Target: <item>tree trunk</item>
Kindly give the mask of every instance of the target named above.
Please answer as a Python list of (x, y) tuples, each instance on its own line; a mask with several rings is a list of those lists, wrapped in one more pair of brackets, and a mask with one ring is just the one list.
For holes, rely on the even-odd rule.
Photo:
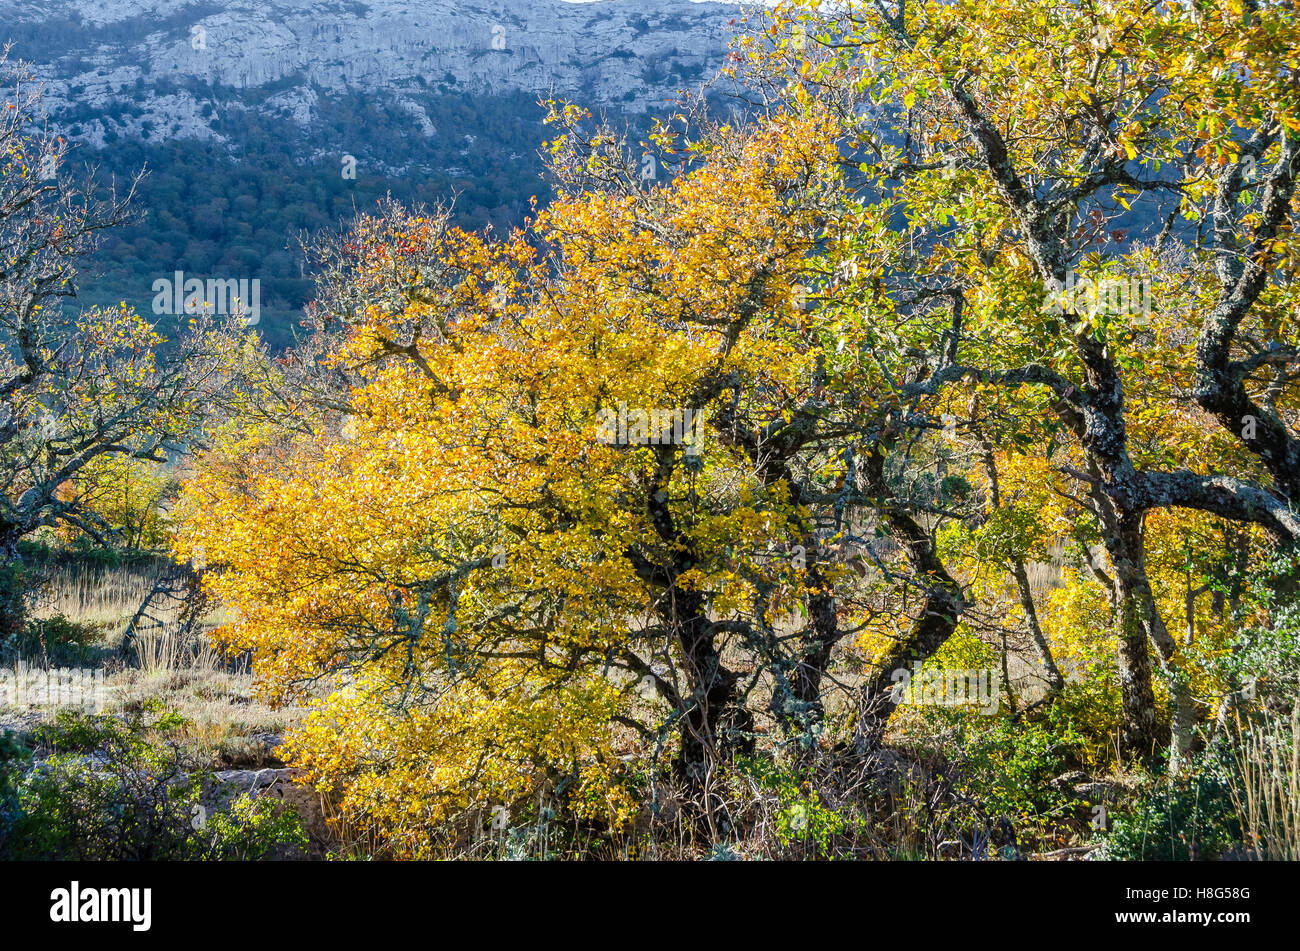
[(1160, 728), (1157, 722), (1148, 641), (1140, 604), (1132, 591), (1132, 578), (1120, 583), (1117, 570), (1117, 664), (1121, 695), (1121, 716), (1120, 739), (1121, 755), (1130, 754), (1144, 758), (1154, 753), (1160, 742)]
[(751, 716), (736, 699), (734, 689), (739, 676), (724, 667), (709, 629), (710, 623), (703, 610), (703, 598), (698, 592), (677, 590), (672, 598), (677, 616), (675, 624), (690, 692), (682, 697), (680, 736), (681, 747), (673, 770), (685, 789), (687, 815), (699, 832), (716, 841), (722, 835), (715, 814), (721, 799), (712, 791), (718, 766), (753, 749), (753, 726)]
[(1179, 667), (1176, 641), (1170, 634), (1160, 614), (1146, 573), (1141, 513), (1123, 512), (1117, 514), (1114, 531), (1107, 532), (1107, 548), (1115, 571), (1118, 635), (1119, 672), (1121, 683), (1123, 714), (1121, 750), (1142, 758), (1152, 755), (1165, 739), (1166, 733), (1156, 719), (1151, 681), (1152, 671), (1148, 644), (1154, 648), (1162, 669), (1169, 678), (1173, 711), (1170, 734), (1169, 766), (1172, 773), (1182, 768), (1191, 747), (1195, 722), (1195, 709), (1186, 675)]
[[(842, 635), (839, 630), (836, 602), (816, 560), (816, 551), (808, 548), (807, 588), (816, 592), (807, 599), (809, 622), (800, 639), (800, 654), (789, 678), (788, 698), (779, 698), (779, 692), (773, 695), (774, 704), (781, 704), (783, 708), (773, 710), (787, 737), (793, 740), (800, 754), (808, 754), (815, 750), (818, 736), (824, 719), (824, 707), (821, 696), (822, 682), (829, 663), (831, 651)], [(787, 699), (792, 709), (783, 709)], [(815, 540), (808, 536), (805, 540), (815, 544)]]
[(961, 586), (947, 571), (936, 551), (930, 534), (904, 507), (894, 502), (883, 473), (883, 456), (874, 451), (868, 458), (865, 474), (867, 492), (881, 501), (877, 513), (906, 551), (917, 581), (926, 588), (921, 610), (906, 637), (896, 642), (891, 650), (879, 660), (876, 673), (862, 690), (855, 731), (855, 745), (860, 755), (881, 747), (888, 722), (897, 706), (895, 673), (900, 670), (911, 671), (914, 664), (923, 663), (934, 655), (953, 633), (967, 605)]

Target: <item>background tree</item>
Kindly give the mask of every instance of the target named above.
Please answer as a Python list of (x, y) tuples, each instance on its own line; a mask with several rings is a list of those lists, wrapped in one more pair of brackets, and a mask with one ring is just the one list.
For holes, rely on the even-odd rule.
[(204, 410), (207, 396), (221, 384), (223, 359), (203, 327), (168, 347), (147, 321), (124, 306), (71, 314), (65, 304), (77, 294), (76, 260), (93, 248), (101, 233), (124, 223), (135, 182), (120, 194), (112, 187), (103, 199), (94, 186), (74, 187), (65, 173), (67, 144), (44, 127), (39, 86), (25, 68), (0, 60), (0, 76), (6, 90), (0, 120), (0, 483), (0, 563), (9, 582), (0, 609), (0, 628), (10, 633), (21, 622), (22, 588), (18, 575), (18, 542), (39, 528), (70, 525), (106, 545), (113, 527), (69, 485), (111, 455), (160, 462), (179, 450)]

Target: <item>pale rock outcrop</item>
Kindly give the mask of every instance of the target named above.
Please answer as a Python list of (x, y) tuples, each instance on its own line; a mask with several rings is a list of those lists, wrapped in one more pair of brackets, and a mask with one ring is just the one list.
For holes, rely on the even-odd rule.
[[(0, 0), (0, 41), (14, 37), (12, 56), (33, 63), (46, 83), (52, 114), (78, 107), (115, 116), (114, 133), (157, 141), (181, 137), (223, 143), (214, 117), (250, 108), (306, 125), (316, 116), (317, 96), (359, 91), (392, 101), (410, 114), (417, 133), (431, 137), (437, 131), (411, 96), (427, 88), (485, 93), (519, 90), (568, 96), (592, 105), (612, 103), (636, 113), (659, 108), (683, 89), (715, 75), (724, 60), (739, 8), (730, 4), (684, 0), (602, 0), (592, 3), (534, 0), (225, 0), (199, 3), (179, 0)], [(107, 120), (95, 117), (80, 122), (75, 138), (103, 145)]]

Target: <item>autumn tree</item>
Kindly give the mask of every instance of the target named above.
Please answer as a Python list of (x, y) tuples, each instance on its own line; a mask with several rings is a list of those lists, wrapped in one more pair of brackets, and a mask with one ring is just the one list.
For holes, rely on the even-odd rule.
[(0, 60), (0, 74), (7, 92), (0, 121), (0, 376), (0, 560), (10, 581), (0, 613), (0, 628), (11, 631), (21, 620), (22, 589), (14, 579), (20, 540), (42, 527), (69, 526), (104, 544), (110, 543), (114, 529), (88, 501), (87, 480), (102, 474), (110, 456), (162, 462), (180, 449), (202, 415), (206, 396), (222, 378), (220, 356), (198, 331), (163, 353), (163, 339), (149, 322), (125, 306), (72, 313), (77, 287), (76, 261), (93, 248), (102, 233), (125, 222), (134, 182), (123, 193), (96, 187), (93, 177), (79, 185), (68, 171), (68, 145), (44, 126), (39, 84), (24, 67)]
[[(1144, 533), (1149, 515), (1169, 509), (1191, 509), (1257, 525), (1278, 541), (1295, 541), (1295, 331), (1290, 321), (1296, 162), (1295, 12), (1286, 4), (1032, 3), (1005, 8), (979, 3), (848, 3), (827, 14), (811, 3), (784, 4), (769, 21), (773, 43), (750, 38), (746, 67), (781, 96), (835, 110), (846, 119), (844, 143), (905, 230), (909, 257), (890, 277), (888, 294), (900, 308), (945, 310), (948, 328), (923, 358), (926, 393), (956, 386), (979, 395), (976, 407), (1013, 400), (1023, 414), (1047, 416), (1045, 425), (1004, 424), (992, 441), (1041, 446), (1106, 552), (1102, 577), (1115, 611), (1125, 750), (1149, 753), (1160, 739), (1149, 657), (1152, 650), (1173, 695), (1174, 764), (1186, 752), (1196, 714), (1189, 684), (1148, 570)], [(895, 252), (895, 239), (862, 233), (859, 257), (870, 262)], [(965, 414), (955, 429), (976, 438), (989, 424)]]
[[(830, 747), (827, 695), (859, 696), (831, 672), (868, 619), (892, 618), (908, 632), (867, 693), (874, 701), (849, 717), (850, 748), (877, 749), (889, 714), (889, 669), (929, 657), (951, 631), (962, 592), (938, 562), (921, 512), (935, 506), (935, 491), (900, 490), (900, 469), (881, 440), (897, 401), (878, 392), (911, 358), (904, 347), (872, 367), (860, 360), (873, 332), (844, 290), (870, 278), (840, 268), (825, 246), (850, 228), (834, 117), (776, 112), (750, 127), (682, 118), (647, 142), (674, 177), (647, 186), (624, 141), (577, 109), (556, 104), (552, 159), (561, 194), (525, 231), (498, 240), (456, 232), (443, 215), (388, 208), (322, 249), (321, 328), (334, 327), (333, 344), (266, 363), (265, 400), (228, 428), (186, 489), (191, 512), (180, 555), (206, 552), (211, 589), (239, 618), (221, 634), (232, 648), (253, 650), (268, 690), (293, 697), (324, 680), (333, 691), (290, 745), (321, 781), (348, 784), (353, 805), (414, 853), (428, 847), (428, 824), (538, 789), (560, 789), (625, 820), (630, 772), (616, 754), (634, 749), (634, 762), (670, 760), (708, 835), (720, 836), (712, 788), (722, 767), (766, 736), (795, 759)], [(866, 584), (868, 564), (920, 596)], [(433, 811), (413, 820), (398, 811), (410, 796)], [(835, 479), (846, 463), (866, 481)]]
[[(643, 143), (630, 143), (574, 105), (551, 103), (556, 200), (511, 235), (461, 233), (443, 212), (385, 206), (317, 249), (320, 289), (309, 346), (278, 357), (249, 346), (242, 385), (186, 487), (179, 557), (206, 557), (208, 590), (232, 611), (219, 639), (252, 654), (267, 692), (311, 705), (309, 721), (287, 741), (291, 757), (402, 855), (430, 855), (491, 808), (561, 798), (582, 818), (619, 828), (666, 783), (685, 792), (696, 832), (723, 837), (720, 776), (749, 755), (869, 771), (884, 759), (900, 673), (933, 664), (968, 634), (1022, 655), (1043, 696), (1012, 707), (1013, 722), (1038, 715), (1071, 691), (1068, 669), (1109, 667), (1122, 755), (1148, 757), (1171, 737), (1171, 765), (1184, 763), (1198, 725), (1234, 688), (1212, 669), (1231, 639), (1242, 576), (1297, 534), (1285, 459), (1296, 423), (1290, 285), (1294, 173), (1293, 15), (1285, 8), (1033, 2), (1009, 11), (979, 3), (778, 5), (737, 46), (733, 72), (750, 114), (723, 122), (688, 101)], [(1053, 590), (1035, 589), (1032, 572), (1052, 573)]]

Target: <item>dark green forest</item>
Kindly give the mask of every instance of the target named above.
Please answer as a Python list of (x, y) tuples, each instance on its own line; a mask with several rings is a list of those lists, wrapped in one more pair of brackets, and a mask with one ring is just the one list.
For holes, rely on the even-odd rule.
[[(146, 126), (144, 141), (108, 133), (103, 149), (79, 142), (69, 154), (74, 171), (120, 185), (143, 168), (135, 222), (105, 239), (82, 276), (78, 306), (128, 303), (149, 314), (152, 281), (180, 270), (192, 276), (246, 276), (262, 280), (262, 333), (274, 346), (289, 344), (301, 308), (312, 296), (313, 282), (305, 276), (297, 236), (333, 227), (390, 194), (401, 202), (452, 205), (455, 222), (468, 230), (483, 228), (507, 229), (525, 219), (531, 198), (547, 201), (550, 185), (543, 179), (538, 144), (544, 134), (543, 111), (532, 94), (467, 95), (438, 90), (419, 98), (438, 131), (431, 138), (421, 134), (409, 115), (395, 106), (358, 93), (319, 99), (319, 121), (307, 129), (287, 119), (267, 118), (250, 108), (230, 109), (214, 123), (216, 132), (229, 140), (226, 145), (189, 139), (162, 139), (170, 131)], [(73, 137), (83, 132), (82, 123), (102, 114), (89, 107), (70, 109), (58, 118)], [(356, 178), (344, 177), (344, 156), (356, 157)], [(238, 98), (224, 93), (219, 99), (228, 103)]]

